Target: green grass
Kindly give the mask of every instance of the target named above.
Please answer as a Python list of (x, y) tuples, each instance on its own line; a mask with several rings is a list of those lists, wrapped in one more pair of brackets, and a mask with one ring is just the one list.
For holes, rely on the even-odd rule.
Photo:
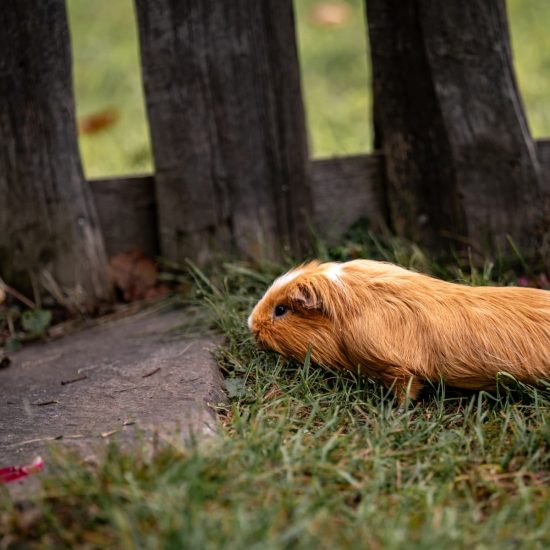
[(351, 13), (344, 24), (332, 27), (317, 26), (312, 18), (311, 10), (320, 0), (294, 0), (299, 53), (302, 76), (304, 98), (312, 155), (318, 157), (356, 154), (372, 150), (370, 73), (367, 46), (367, 36), (363, 0), (347, 0)]
[(550, 138), (550, 34), (548, 30), (550, 23), (550, 3), (544, 0), (507, 0), (508, 11), (515, 67), (521, 93), (523, 98), (532, 135), (536, 138)]
[(141, 79), (137, 32), (132, 0), (66, 0), (72, 41), (74, 85), (78, 119), (108, 109), (116, 109), (119, 117), (115, 124), (98, 133), (80, 136), (80, 150), (86, 174), (88, 178), (144, 172), (151, 172), (153, 168)]
[[(116, 124), (100, 133), (81, 137), (80, 143), (84, 166), (88, 177), (152, 171), (152, 163), (140, 76), (137, 36), (131, 0), (100, 0), (93, 2), (85, 0), (68, 0), (75, 69), (75, 92), (79, 117), (110, 108), (118, 109), (120, 117)], [(304, 93), (312, 153), (314, 157), (350, 154), (369, 151), (372, 146), (370, 76), (362, 0), (344, 0), (350, 7), (350, 17), (342, 26), (330, 27), (316, 25), (311, 16), (311, 8), (320, 0), (294, 0)], [(532, 133), (536, 137), (550, 137), (550, 4), (547, 0), (508, 0), (515, 63)]]
[[(45, 496), (19, 506), (0, 494), (0, 540), (5, 544), (57, 548), (304, 548), (542, 548), (550, 546), (550, 391), (519, 386), (502, 387), (499, 394), (456, 393), (437, 386), (424, 393), (421, 400), (402, 412), (378, 384), (306, 363), (302, 366), (256, 349), (248, 336), (245, 319), (255, 301), (282, 266), (255, 267), (232, 263), (210, 280), (195, 270), (196, 296), (226, 340), (216, 356), (227, 377), (232, 403), (219, 409), (221, 437), (185, 446), (159, 444), (152, 459), (143, 451), (125, 452), (113, 446), (104, 462), (87, 466), (74, 457), (60, 457), (45, 477)], [(483, 273), (463, 269), (445, 270), (431, 264), (418, 250), (402, 245), (387, 247), (371, 239), (331, 251), (343, 258), (370, 250), (375, 257), (400, 257), (404, 265), (423, 265), (427, 271), (445, 271), (466, 282), (493, 284), (490, 268)]]

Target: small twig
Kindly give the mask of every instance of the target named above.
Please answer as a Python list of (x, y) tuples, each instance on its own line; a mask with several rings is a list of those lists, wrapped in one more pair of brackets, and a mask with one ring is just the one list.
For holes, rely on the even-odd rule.
[(61, 381), (61, 385), (66, 385), (74, 383), (79, 381), (84, 380), (88, 378), (87, 375), (84, 375), (80, 377), (74, 379), (64, 380)]
[(110, 437), (112, 435), (118, 432), (120, 430), (116, 429), (110, 431), (101, 433), (101, 437), (104, 438)]
[(139, 386), (133, 386), (131, 387), (125, 388), (118, 390), (113, 390), (113, 393), (121, 393), (132, 390), (139, 388)]
[(38, 282), (37, 279), (36, 274), (32, 272), (29, 273), (29, 274), (33, 292), (33, 297), (37, 308), (41, 309), (42, 306)]
[(8, 293), (31, 309), (35, 309), (36, 305), (29, 299), (15, 289), (8, 285), (0, 278), (0, 286)]
[(146, 374), (142, 375), (142, 378), (146, 378), (151, 376), (155, 374), (161, 370), (161, 367), (157, 367), (157, 368), (150, 372)]
[(80, 439), (85, 437), (84, 435), (80, 434), (66, 435), (62, 434), (55, 437), (54, 440), (59, 440), (76, 439)]
[(63, 293), (53, 278), (49, 271), (43, 269), (39, 276), (39, 280), (42, 285), (54, 298), (57, 302), (65, 307), (69, 308)]
[(26, 440), (14, 443), (14, 444), (9, 445), (9, 448), (13, 448), (24, 445), (30, 444), (47, 441), (55, 441), (55, 437), (51, 436), (47, 436), (49, 437), (38, 438)]
[(45, 437), (26, 440), (22, 441), (9, 445), (9, 448), (14, 448), (25, 445), (30, 444), (43, 442), (48, 441), (55, 441), (61, 439), (80, 439), (86, 437), (81, 434), (73, 434), (75, 435), (53, 436)]
[(84, 312), (78, 299), (74, 299), (61, 289), (61, 288), (48, 270), (42, 270), (39, 276), (39, 283), (53, 296), (55, 300), (73, 314)]
[(442, 237), (448, 238), (471, 247), (475, 252), (482, 254), (483, 252), (482, 250), (473, 239), (457, 234), (447, 230), (440, 230), (439, 233)]
[(34, 405), (39, 406), (44, 406), (53, 404), (57, 404), (60, 402), (56, 400), (47, 400), (49, 401), (37, 402), (33, 403)]

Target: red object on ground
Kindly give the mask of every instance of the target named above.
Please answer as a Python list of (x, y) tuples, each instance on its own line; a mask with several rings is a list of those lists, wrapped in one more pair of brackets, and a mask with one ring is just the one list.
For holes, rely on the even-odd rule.
[(39, 472), (43, 470), (44, 466), (44, 462), (41, 457), (37, 457), (31, 464), (23, 466), (13, 466), (4, 468), (0, 468), (0, 483), (9, 483)]

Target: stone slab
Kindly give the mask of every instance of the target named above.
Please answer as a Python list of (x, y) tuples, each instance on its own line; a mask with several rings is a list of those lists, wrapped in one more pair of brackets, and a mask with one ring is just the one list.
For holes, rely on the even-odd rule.
[(29, 345), (11, 355), (11, 366), (0, 371), (0, 467), (28, 463), (51, 447), (68, 444), (84, 452), (90, 452), (106, 441), (148, 437), (155, 433), (171, 437), (186, 438), (193, 434), (199, 436), (216, 433), (217, 425), (213, 405), (226, 402), (223, 379), (211, 353), (218, 341), (211, 335), (188, 337), (184, 326), (187, 313), (185, 309), (160, 310), (156, 309), (79, 332), (54, 341)]

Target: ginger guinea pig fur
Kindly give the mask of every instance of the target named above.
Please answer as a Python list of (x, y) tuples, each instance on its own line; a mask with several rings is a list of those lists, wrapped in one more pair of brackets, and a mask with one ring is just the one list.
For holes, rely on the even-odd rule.
[(425, 380), (444, 382), (455, 387), (470, 389), (495, 389), (497, 372), (507, 372), (521, 382), (532, 383), (550, 377), (550, 291), (513, 287), (473, 287), (443, 281), (384, 262), (357, 260), (344, 263), (321, 263), (316, 261), (297, 267), (276, 280), (255, 307), (248, 320), (249, 327), (260, 347), (303, 361), (310, 347), (312, 362), (361, 372), (393, 389), (397, 398), (402, 400), (407, 392), (414, 400)]

